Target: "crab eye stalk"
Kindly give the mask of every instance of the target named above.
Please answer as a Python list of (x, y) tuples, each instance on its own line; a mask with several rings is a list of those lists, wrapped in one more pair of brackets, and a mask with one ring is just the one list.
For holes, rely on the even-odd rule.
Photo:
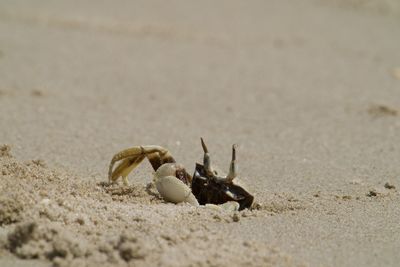
[(237, 173), (236, 156), (236, 149), (237, 145), (235, 143), (232, 147), (232, 159), (230, 165), (228, 174), (226, 178), (227, 181), (231, 181), (235, 178), (237, 177)]
[(202, 137), (201, 139), (201, 143), (203, 148), (204, 154), (203, 162), (204, 168), (208, 175), (210, 176), (214, 176), (214, 171), (211, 165), (210, 155), (209, 154), (208, 149)]

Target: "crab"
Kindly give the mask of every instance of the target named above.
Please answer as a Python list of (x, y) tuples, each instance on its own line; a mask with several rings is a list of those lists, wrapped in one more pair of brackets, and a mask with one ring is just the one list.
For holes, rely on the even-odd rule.
[[(194, 174), (193, 176), (189, 175), (184, 166), (176, 162), (169, 150), (157, 145), (151, 145), (137, 146), (123, 150), (113, 156), (109, 166), (109, 171), (108, 175), (110, 184), (116, 182), (120, 176), (122, 177), (124, 185), (129, 185), (127, 177), (146, 157), (155, 171), (153, 181), (160, 195), (166, 202), (179, 203), (185, 202), (195, 206), (204, 205), (223, 205), (233, 203), (237, 210), (241, 210), (246, 208), (250, 208), (254, 200), (254, 196), (248, 192), (245, 186), (241, 183), (237, 177), (236, 150), (238, 146), (232, 145), (232, 157), (228, 174), (224, 175), (213, 168), (209, 152), (203, 138), (201, 138), (201, 143), (204, 153), (203, 164), (196, 163)], [(114, 168), (114, 166), (118, 161), (118, 165)]]

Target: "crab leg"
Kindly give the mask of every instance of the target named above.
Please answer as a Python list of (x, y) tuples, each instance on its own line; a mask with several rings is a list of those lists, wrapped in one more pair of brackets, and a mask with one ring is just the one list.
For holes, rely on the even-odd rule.
[[(116, 181), (122, 175), (125, 184), (127, 184), (127, 176), (134, 168), (138, 166), (145, 157), (147, 157), (151, 164), (154, 170), (157, 170), (162, 164), (171, 162), (175, 162), (172, 156), (167, 149), (160, 146), (155, 146), (152, 145), (148, 146), (138, 146), (123, 150), (118, 153), (114, 155), (110, 163), (109, 170), (109, 181), (112, 182)], [(115, 163), (122, 160), (122, 162), (113, 170)]]
[(142, 162), (145, 157), (146, 156), (140, 156), (136, 157), (133, 157), (124, 159), (114, 170), (109, 178), (110, 182), (114, 182), (116, 180), (120, 177), (122, 177), (124, 185), (128, 185), (128, 182), (127, 177), (130, 172)]

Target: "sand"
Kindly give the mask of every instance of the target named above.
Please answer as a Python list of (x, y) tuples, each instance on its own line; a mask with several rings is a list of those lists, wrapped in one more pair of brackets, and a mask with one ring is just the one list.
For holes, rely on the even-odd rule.
[[(400, 193), (400, 52), (400, 7), (397, 1), (329, 1), (325, 0), (283, 1), (137, 1), (3, 1), (0, 7), (0, 266), (346, 266), (397, 266), (400, 259)], [(200, 136), (207, 141), (215, 164), (228, 170), (231, 144), (238, 143), (239, 174), (259, 202), (258, 209), (230, 212), (163, 202), (151, 183), (152, 167), (145, 162), (129, 176), (130, 186), (106, 185), (109, 161), (115, 152), (136, 145), (154, 144), (165, 146), (191, 173), (202, 156)]]

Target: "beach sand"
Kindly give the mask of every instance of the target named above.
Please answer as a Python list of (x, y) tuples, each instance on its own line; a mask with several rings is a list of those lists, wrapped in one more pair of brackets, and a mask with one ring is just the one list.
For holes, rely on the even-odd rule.
[[(355, 266), (397, 266), (400, 261), (400, 87), (400, 4), (396, 1), (329, 0), (213, 1), (30, 1), (2, 0), (0, 8), (0, 266)], [(133, 146), (153, 144), (165, 147), (192, 173), (196, 162), (203, 160), (199, 137), (204, 137), (209, 147), (213, 162), (222, 169), (228, 169), (232, 144), (236, 143), (240, 176), (259, 203), (257, 209), (231, 212), (164, 202), (151, 184), (153, 170), (146, 161), (129, 175), (130, 186), (107, 185), (108, 164), (117, 151)]]

